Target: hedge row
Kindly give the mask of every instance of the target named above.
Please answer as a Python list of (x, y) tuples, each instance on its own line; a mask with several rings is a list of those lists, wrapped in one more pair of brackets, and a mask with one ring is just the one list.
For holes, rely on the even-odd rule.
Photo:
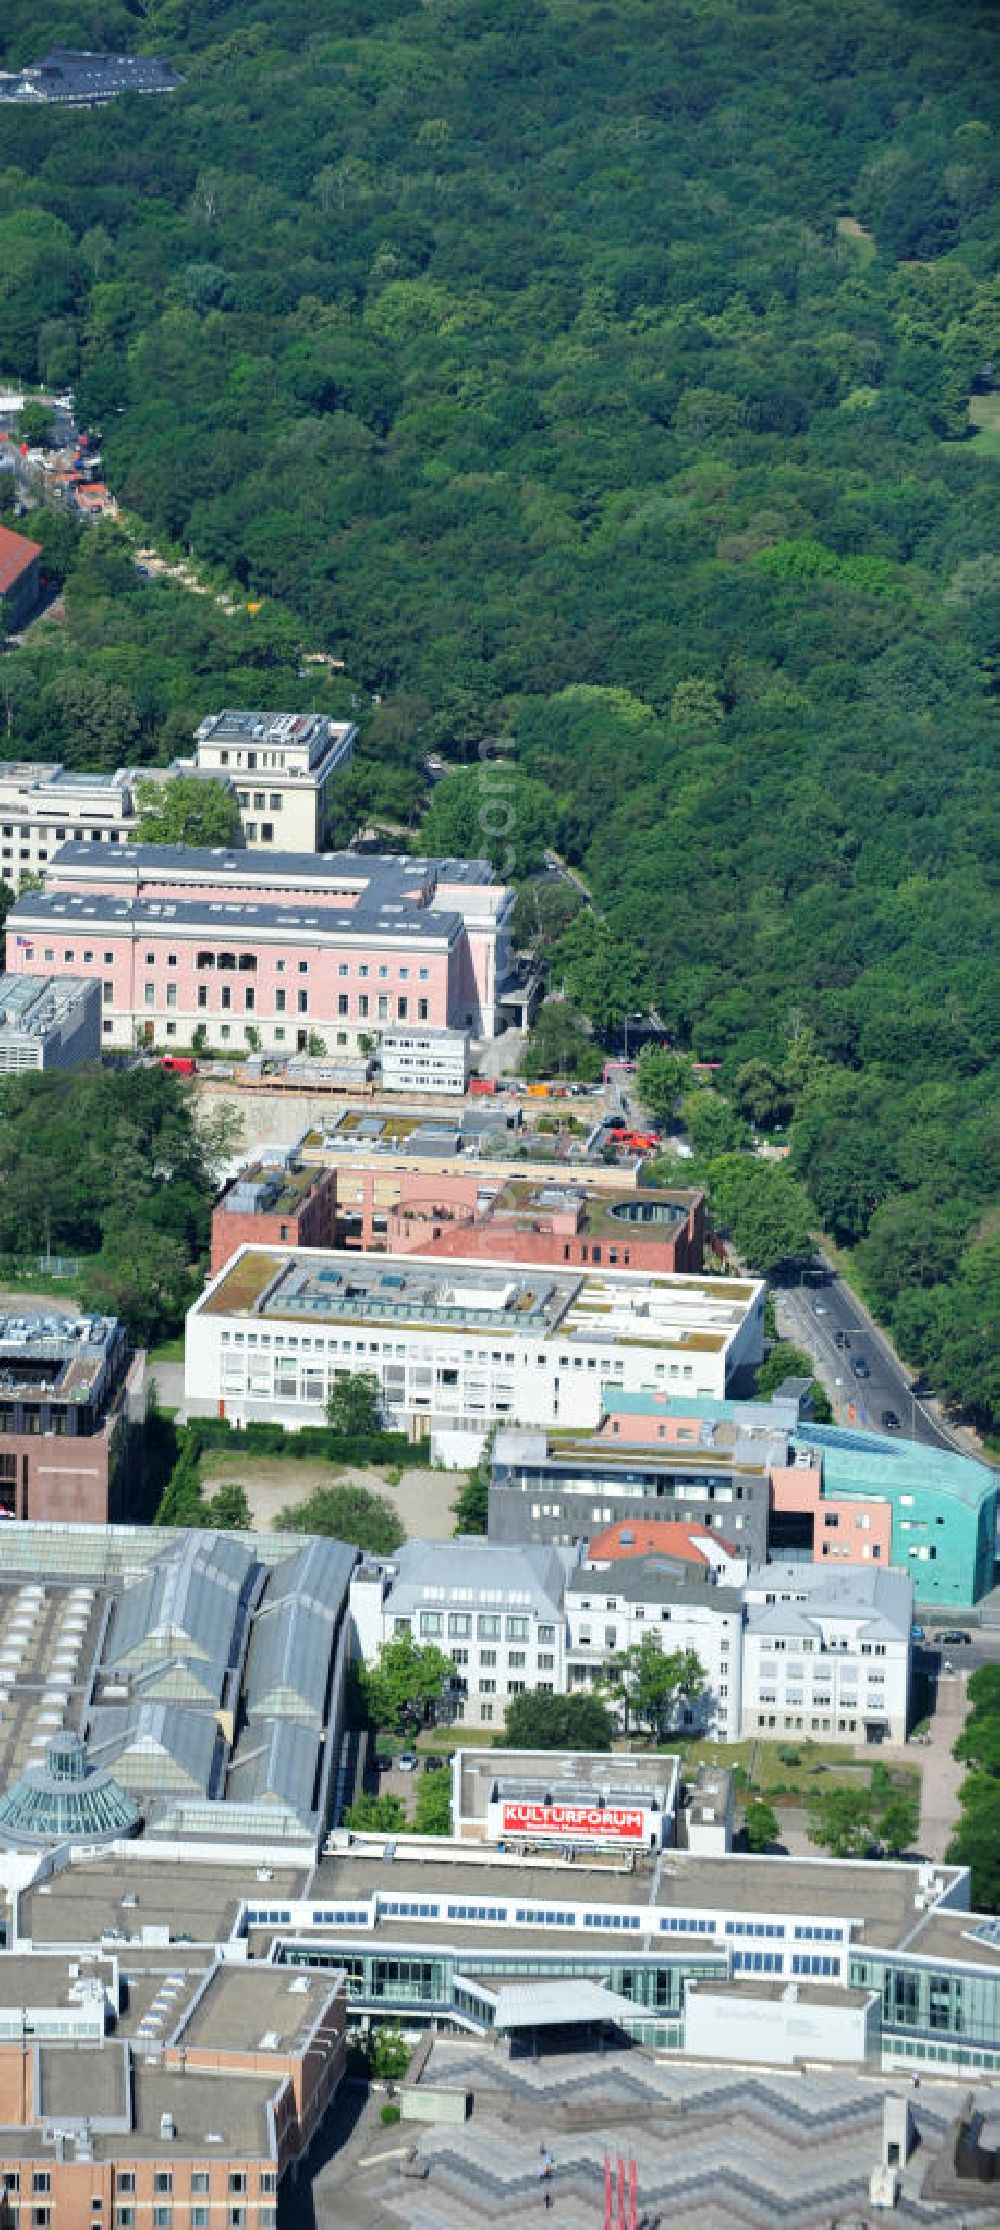
[(195, 1418), (186, 1426), (186, 1435), (197, 1460), (205, 1450), (246, 1451), (260, 1455), (283, 1456), (298, 1460), (318, 1457), (332, 1463), (428, 1466), (431, 1460), (430, 1441), (412, 1443), (404, 1433), (376, 1432), (359, 1437), (342, 1436), (328, 1427), (305, 1427), (292, 1433), (280, 1424), (259, 1422), (236, 1428), (223, 1418)]

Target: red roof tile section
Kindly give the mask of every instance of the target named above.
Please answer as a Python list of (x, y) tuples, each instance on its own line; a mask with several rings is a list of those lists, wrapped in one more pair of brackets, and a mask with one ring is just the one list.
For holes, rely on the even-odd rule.
[(740, 1553), (733, 1545), (703, 1526), (678, 1520), (636, 1520), (617, 1523), (595, 1534), (591, 1539), (588, 1555), (589, 1562), (610, 1562), (633, 1556), (655, 1553), (698, 1564), (706, 1562), (705, 1544), (713, 1544), (734, 1556)]
[(0, 596), (12, 588), (34, 560), (42, 555), (41, 545), (4, 527), (0, 527)]

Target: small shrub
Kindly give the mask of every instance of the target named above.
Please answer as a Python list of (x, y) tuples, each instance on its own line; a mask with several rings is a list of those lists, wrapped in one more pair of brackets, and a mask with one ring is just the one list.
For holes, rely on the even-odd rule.
[(779, 1745), (777, 1751), (777, 1757), (782, 1764), (789, 1766), (798, 1766), (801, 1761), (801, 1754), (799, 1750), (790, 1746)]
[(385, 2126), (398, 2124), (401, 2119), (401, 2110), (397, 2104), (387, 2101), (380, 2108), (380, 2121)]

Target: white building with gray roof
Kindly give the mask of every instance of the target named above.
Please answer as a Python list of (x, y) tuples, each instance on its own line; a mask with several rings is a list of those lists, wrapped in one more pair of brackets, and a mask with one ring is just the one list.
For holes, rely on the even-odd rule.
[(743, 1654), (742, 1726), (744, 1734), (807, 1737), (856, 1743), (904, 1742), (908, 1719), (913, 1585), (908, 1573), (862, 1565), (838, 1569), (798, 1563), (765, 1565), (752, 1570), (745, 1590), (746, 1614)]
[(704, 1672), (704, 1687), (699, 1697), (678, 1701), (672, 1723), (682, 1732), (696, 1731), (728, 1742), (739, 1738), (741, 1715), (743, 1599), (741, 1589), (713, 1583), (711, 1568), (697, 1569), (656, 1553), (623, 1559), (603, 1571), (576, 1569), (568, 1580), (565, 1599), (567, 1635), (567, 1687), (570, 1693), (586, 1691), (602, 1679), (609, 1659), (639, 1645), (650, 1636), (665, 1655), (694, 1651)]
[(528, 1689), (565, 1693), (566, 1680), (564, 1600), (567, 1576), (575, 1565), (576, 1553), (534, 1544), (507, 1547), (474, 1536), (447, 1541), (411, 1541), (390, 1560), (364, 1560), (351, 1581), (350, 1604), (355, 1651), (367, 1663), (376, 1663), (380, 1644), (410, 1634), (418, 1645), (435, 1644), (453, 1661), (466, 1692), (457, 1713), (467, 1725), (502, 1725), (507, 1701)]

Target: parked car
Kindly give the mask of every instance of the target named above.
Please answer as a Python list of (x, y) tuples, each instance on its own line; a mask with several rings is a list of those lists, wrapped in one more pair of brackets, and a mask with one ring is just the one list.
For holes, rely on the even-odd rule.
[(944, 1646), (958, 1647), (971, 1646), (972, 1636), (968, 1630), (950, 1629), (940, 1632), (936, 1637), (937, 1641)]
[(419, 1760), (415, 1752), (409, 1751), (401, 1754), (397, 1761), (398, 1770), (406, 1772), (415, 1772), (418, 1768)]
[(882, 1411), (881, 1420), (883, 1429), (887, 1431), (899, 1431), (901, 1427), (900, 1419), (897, 1413), (890, 1407)]

